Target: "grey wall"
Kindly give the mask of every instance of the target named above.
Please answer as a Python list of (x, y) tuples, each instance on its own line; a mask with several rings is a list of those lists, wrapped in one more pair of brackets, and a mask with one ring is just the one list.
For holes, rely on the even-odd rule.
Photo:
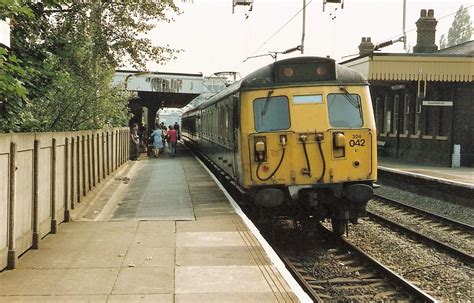
[(106, 130), (58, 133), (44, 133), (0, 134), (0, 270), (6, 268), (13, 269), (19, 255), (31, 248), (35, 249), (39, 248), (41, 239), (48, 233), (55, 233), (59, 223), (69, 220), (70, 210), (100, 182), (129, 159), (129, 128), (116, 128)]

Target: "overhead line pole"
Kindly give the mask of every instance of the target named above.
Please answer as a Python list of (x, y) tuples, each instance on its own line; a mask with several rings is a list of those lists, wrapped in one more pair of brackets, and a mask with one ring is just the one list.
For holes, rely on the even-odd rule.
[(403, 0), (403, 29), (404, 45), (404, 49), (406, 52), (407, 48), (407, 44), (406, 27), (406, 0)]
[(306, 0), (303, 0), (303, 19), (302, 30), (301, 47), (301, 54), (304, 54), (304, 45), (305, 33), (305, 29), (306, 11)]

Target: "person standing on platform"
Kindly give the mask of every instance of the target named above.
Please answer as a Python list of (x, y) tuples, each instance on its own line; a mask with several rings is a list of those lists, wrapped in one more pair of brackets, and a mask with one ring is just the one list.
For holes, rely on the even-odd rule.
[(161, 125), (162, 131), (162, 140), (163, 146), (162, 151), (163, 153), (166, 146), (166, 143), (168, 139), (168, 134), (166, 126), (162, 123)]
[(139, 151), (139, 142), (138, 129), (138, 125), (135, 123), (130, 131), (130, 160), (134, 161), (138, 161)]
[(163, 140), (162, 135), (163, 133), (161, 127), (158, 125), (157, 124), (154, 130), (151, 135), (153, 142), (154, 149), (153, 150), (153, 155), (155, 158), (159, 158), (158, 157), (161, 149), (162, 151), (163, 147)]
[(169, 125), (168, 135), (169, 155), (170, 157), (174, 157), (176, 153), (177, 137), (177, 135), (176, 130), (174, 130), (172, 125)]
[(147, 130), (146, 125), (144, 125), (140, 123), (138, 126), (139, 147), (139, 153), (142, 152), (147, 152), (146, 147), (147, 149), (147, 140), (146, 136)]
[(179, 141), (181, 139), (180, 134), (180, 127), (178, 123), (179, 122), (175, 122), (174, 126), (173, 127), (175, 131), (176, 129), (177, 137), (177, 141)]

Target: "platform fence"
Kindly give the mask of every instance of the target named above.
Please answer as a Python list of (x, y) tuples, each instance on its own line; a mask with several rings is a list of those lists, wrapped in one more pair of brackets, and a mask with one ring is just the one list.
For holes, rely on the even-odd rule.
[(129, 128), (112, 128), (103, 130), (89, 131), (67, 132), (33, 133), (0, 134), (0, 270), (7, 269), (14, 269), (19, 256), (29, 249), (38, 249), (41, 245), (41, 240), (45, 235), (56, 232), (60, 223), (70, 221), (70, 211), (87, 196), (90, 191), (129, 159)]

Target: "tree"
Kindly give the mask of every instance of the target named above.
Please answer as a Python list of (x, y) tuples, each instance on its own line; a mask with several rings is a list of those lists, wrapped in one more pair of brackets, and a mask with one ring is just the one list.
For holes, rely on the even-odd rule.
[(461, 5), (454, 18), (451, 28), (449, 29), (447, 39), (444, 34), (441, 36), (440, 43), (440, 47), (441, 49), (453, 46), (465, 42), (470, 41), (473, 30), (469, 12), (467, 8), (465, 8)]
[[(0, 17), (10, 16), (12, 26), (12, 42), (10, 54), (0, 53), (0, 72), (9, 77), (2, 77), (0, 85), (10, 78), (8, 86), (10, 96), (15, 91), (15, 98), (8, 97), (7, 106), (6, 123), (0, 123), (0, 131), (38, 131), (91, 129), (109, 126), (125, 126), (129, 117), (127, 106), (131, 95), (121, 87), (112, 87), (112, 79), (116, 68), (128, 64), (136, 68), (143, 68), (148, 60), (162, 63), (174, 58), (177, 51), (165, 46), (154, 45), (150, 39), (142, 35), (156, 26), (157, 21), (172, 22), (165, 15), (169, 12), (180, 13), (172, 0), (148, 1), (77, 1), (55, 0), (32, 1), (22, 0), (0, 0), (0, 11), (7, 11), (9, 15), (1, 13)], [(9, 57), (10, 63), (4, 64)]]
[[(0, 115), (0, 131), (5, 129), (12, 130), (16, 130), (17, 121), (21, 122), (25, 116), (26, 110), (25, 106), (27, 101), (27, 90), (22, 79), (27, 74), (27, 70), (23, 66), (23, 62), (8, 49), (0, 45), (0, 100), (2, 104)], [(31, 16), (32, 13), (30, 9), (22, 5), (15, 0), (0, 0), (0, 20), (5, 20), (6, 18), (13, 19), (19, 16)]]

